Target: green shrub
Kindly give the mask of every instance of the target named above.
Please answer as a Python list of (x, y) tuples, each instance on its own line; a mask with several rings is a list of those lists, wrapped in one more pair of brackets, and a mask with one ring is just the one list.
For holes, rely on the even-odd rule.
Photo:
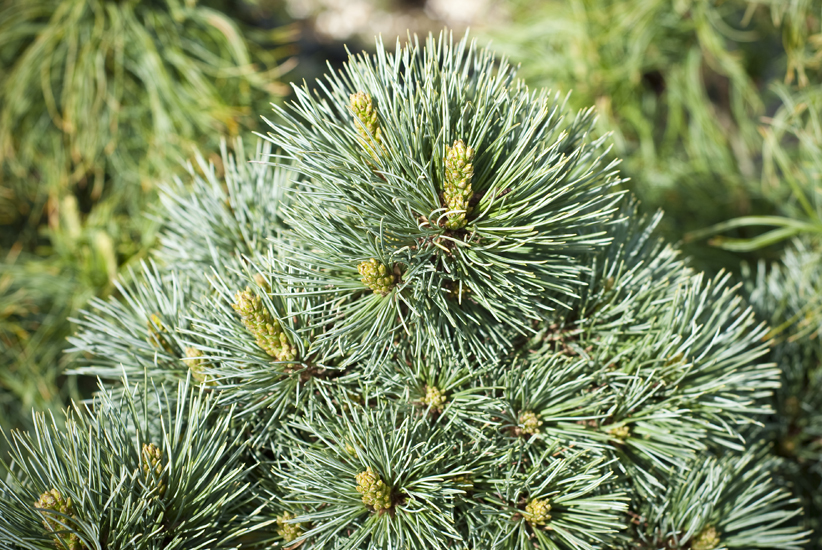
[[(212, 401), (214, 422), (242, 438), (248, 489), (215, 488), (209, 475), (187, 493), (151, 473), (155, 485), (137, 484), (156, 468), (137, 468), (143, 422), (156, 422), (152, 404), (134, 412), (136, 434), (110, 445), (109, 428), (89, 432), (89, 446), (134, 450), (124, 483), (110, 483), (81, 504), (74, 485), (26, 459), (40, 446), (22, 450), (17, 461), (35, 464), (26, 470), (14, 467), (0, 497), (0, 517), (15, 518), (8, 528), (12, 541), (32, 541), (30, 548), (49, 548), (55, 536), (78, 535), (86, 545), (136, 539), (147, 548), (163, 547), (146, 527), (128, 525), (115, 531), (109, 518), (129, 517), (127, 505), (181, 510), (174, 498), (235, 499), (243, 509), (209, 523), (215, 547), (281, 544), (291, 548), (799, 548), (807, 534), (787, 524), (801, 512), (791, 495), (772, 480), (773, 462), (764, 452), (755, 426), (764, 419), (781, 372), (763, 361), (765, 329), (723, 275), (709, 279), (687, 267), (676, 249), (652, 235), (662, 216), (642, 218), (634, 201), (615, 189), (620, 180), (613, 164), (604, 161), (605, 139), (591, 139), (591, 111), (572, 114), (555, 95), (530, 92), (488, 52), (444, 36), (387, 53), (379, 43), (376, 55), (352, 57), (344, 70), (297, 92), (250, 165), (241, 143), (223, 156), (224, 176), (201, 161), (203, 173), (165, 187), (162, 247), (121, 289), (122, 299), (94, 300), (72, 342), (87, 360), (77, 371), (124, 384), (108, 391), (132, 395), (134, 382), (157, 385), (158, 406), (189, 415), (166, 386), (194, 378)], [(72, 502), (60, 532), (46, 521), (56, 514), (25, 504), (52, 489)], [(59, 453), (62, 471), (85, 471), (70, 454)], [(177, 472), (205, 455), (192, 452), (179, 459)], [(157, 516), (159, 532), (172, 532), (177, 523)], [(191, 502), (191, 517), (213, 512), (209, 506)], [(180, 447), (155, 443), (171, 460)], [(104, 498), (113, 505), (102, 514), (93, 507)], [(456, 189), (472, 191), (453, 202)]]

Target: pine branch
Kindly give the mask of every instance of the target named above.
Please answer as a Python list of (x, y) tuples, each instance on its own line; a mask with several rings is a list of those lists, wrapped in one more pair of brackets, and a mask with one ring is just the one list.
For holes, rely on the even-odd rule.
[[(586, 137), (592, 122), (591, 110), (568, 118), (559, 99), (512, 83), (513, 73), (504, 62), (496, 69), (492, 53), (477, 50), (466, 38), (457, 43), (447, 36), (429, 39), (424, 49), (416, 42), (389, 55), (379, 42), (376, 56), (352, 56), (343, 73), (328, 76), (317, 91), (295, 87), (295, 100), (287, 109), (275, 108), (283, 123), (271, 124), (269, 139), (306, 181), (284, 213), (296, 240), (280, 243), (287, 260), (275, 268), (285, 283), (333, 302), (342, 302), (335, 327), (318, 339), (319, 346), (330, 346), (343, 337), (362, 354), (382, 347), (399, 331), (414, 333), (444, 325), (454, 327), (437, 336), (464, 340), (472, 352), (488, 358), (511, 342), (511, 332), (529, 333), (531, 322), (562, 306), (577, 292), (581, 253), (602, 247), (608, 240), (599, 227), (609, 219), (618, 195), (607, 190), (618, 181), (613, 166), (601, 162), (605, 142)], [(458, 214), (448, 203), (450, 184), (447, 158), (452, 144), (461, 142), (472, 152), (471, 196), (464, 196), (464, 213), (473, 212), (458, 228), (446, 220)], [(386, 276), (397, 278), (378, 295), (363, 293), (356, 267), (372, 259), (387, 270)], [(363, 94), (369, 125), (352, 124), (349, 95)], [(470, 291), (469, 300), (450, 301), (445, 296), (454, 286)], [(372, 149), (360, 134), (364, 131), (381, 144), (385, 151)]]
[(98, 547), (102, 541), (109, 548), (230, 548), (259, 522), (241, 511), (255, 500), (248, 481), (249, 467), (241, 462), (243, 445), (238, 437), (231, 435), (232, 413), (225, 410), (217, 416), (214, 400), (182, 383), (176, 389), (163, 387), (112, 393), (102, 391), (92, 405), (67, 412), (66, 429), (58, 428), (54, 420), (36, 414), (34, 434), (12, 433), (8, 441), (12, 449), (9, 463), (2, 463), (9, 474), (0, 491), (0, 548), (79, 550)]

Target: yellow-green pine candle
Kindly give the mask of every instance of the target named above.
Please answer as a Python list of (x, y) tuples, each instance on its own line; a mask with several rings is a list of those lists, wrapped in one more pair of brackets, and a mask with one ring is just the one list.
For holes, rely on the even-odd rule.
[(148, 444), (144, 444), (142, 449), (143, 461), (142, 467), (144, 475), (147, 481), (152, 484), (157, 481), (158, 494), (162, 497), (164, 495), (166, 488), (164, 481), (160, 478), (163, 472), (163, 465), (162, 461), (163, 455), (162, 450), (152, 443)]
[(375, 141), (379, 149), (385, 151), (382, 134), (379, 122), (377, 110), (370, 95), (360, 91), (350, 95), (349, 99), (350, 103), (350, 107), (355, 117), (359, 120), (360, 124), (357, 124), (357, 130), (364, 142), (367, 143), (371, 140)]
[(288, 523), (289, 521), (295, 519), (296, 515), (286, 511), (283, 515), (277, 517), (276, 521), (277, 525), (277, 534), (281, 536), (287, 544), (288, 543), (292, 542), (298, 538), (303, 534), (302, 523)]
[(525, 511), (523, 515), (527, 522), (535, 527), (538, 526), (543, 526), (547, 524), (551, 517), (550, 514), (551, 507), (547, 499), (533, 499), (527, 503)]
[(377, 512), (391, 508), (391, 502), (390, 489), (369, 466), (365, 471), (356, 475), (357, 486), (357, 490), (362, 496), (362, 502), (366, 505), (371, 507)]
[(630, 435), (630, 426), (626, 425), (617, 427), (611, 428), (607, 430), (607, 433), (612, 436), (613, 439), (620, 442), (626, 440)]
[(394, 284), (395, 280), (394, 276), (387, 266), (379, 262), (372, 257), (370, 260), (363, 262), (358, 265), (358, 271), (362, 277), (361, 282), (368, 287), (372, 289), (374, 293), (378, 294), (387, 295), (390, 291)]
[(462, 140), (456, 140), (452, 147), (447, 147), (447, 153), (445, 159), (445, 180), (443, 194), (443, 198), (449, 211), (461, 211), (448, 214), (445, 225), (449, 229), (462, 229), (467, 223), (466, 215), (470, 214), (469, 203), (473, 194), (471, 182), (473, 175), (473, 166), (474, 150), (466, 145)]
[(706, 527), (694, 538), (691, 544), (691, 550), (714, 550), (719, 546), (720, 542), (718, 533), (714, 527)]
[[(46, 518), (43, 523), (47, 530), (52, 533), (62, 531), (66, 531), (67, 517), (75, 517), (71, 499), (63, 496), (61, 492), (54, 488), (42, 494), (34, 504), (35, 508), (45, 509), (43, 513)], [(78, 536), (72, 533), (62, 533), (54, 536), (55, 547), (59, 549), (80, 550), (84, 548)], [(62, 515), (53, 514), (53, 516), (47, 512), (52, 511)]]
[(241, 317), (241, 321), (246, 328), (255, 338), (256, 344), (269, 355), (280, 361), (294, 361), (297, 356), (297, 349), (289, 341), (278, 320), (274, 318), (263, 303), (261, 298), (254, 293), (249, 287), (245, 291), (239, 292), (235, 295), (235, 303), (231, 305)]
[(191, 347), (186, 347), (185, 352), (186, 357), (182, 360), (189, 368), (193, 379), (200, 383), (209, 383), (209, 377), (203, 372), (203, 368), (206, 362), (202, 359), (203, 354), (201, 350)]
[(436, 387), (426, 385), (426, 394), (421, 400), (423, 404), (438, 412), (442, 412), (447, 401), (445, 394)]
[(539, 426), (543, 424), (539, 417), (536, 413), (529, 411), (523, 411), (519, 417), (519, 422), (522, 426), (521, 433), (525, 434), (534, 435), (540, 432)]

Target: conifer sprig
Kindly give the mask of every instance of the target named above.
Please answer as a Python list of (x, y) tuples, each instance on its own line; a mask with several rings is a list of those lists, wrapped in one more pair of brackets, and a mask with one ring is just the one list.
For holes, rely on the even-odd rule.
[[(596, 390), (593, 373), (587, 372), (583, 362), (563, 357), (538, 354), (539, 358), (511, 365), (508, 371), (500, 377), (500, 383), (505, 389), (502, 407), (502, 422), (511, 437), (520, 438), (547, 439), (549, 446), (557, 437), (574, 439), (577, 445), (592, 444), (598, 435), (585, 425), (598, 418), (597, 407), (605, 408), (609, 398), (602, 389)], [(492, 409), (499, 407), (500, 403), (490, 402), (488, 406)]]
[(189, 178), (176, 177), (160, 187), (161, 218), (164, 222), (158, 256), (166, 263), (184, 271), (222, 269), (224, 259), (230, 257), (256, 257), (267, 252), (271, 243), (267, 241), (283, 230), (281, 203), (289, 201), (285, 193), (293, 183), (289, 170), (274, 168), (253, 160), (268, 157), (271, 153), (271, 145), (258, 139), (252, 151), (247, 151), (243, 141), (238, 138), (231, 143), (231, 149), (223, 139), (220, 146), (222, 174), (201, 156), (196, 156), (194, 164), (187, 164)]
[(348, 402), (337, 417), (323, 414), (297, 419), (291, 427), (317, 442), (312, 444), (302, 438), (292, 440), (289, 451), (274, 465), (273, 474), (283, 494), (283, 502), (293, 509), (304, 510), (292, 520), (312, 526), (293, 542), (303, 542), (311, 548), (322, 548), (343, 537), (351, 548), (369, 544), (373, 547), (443, 548), (446, 541), (458, 542), (462, 537), (454, 525), (453, 515), (458, 498), (464, 491), (456, 478), (477, 472), (483, 458), (491, 449), (483, 451), (476, 445), (459, 444), (457, 436), (440, 427), (431, 427), (426, 418), (381, 405), (373, 410)]
[(808, 533), (789, 526), (791, 519), (801, 512), (796, 509), (786, 509), (784, 504), (796, 501), (770, 478), (768, 471), (774, 464), (769, 460), (761, 460), (764, 455), (761, 449), (754, 448), (738, 457), (698, 459), (679, 472), (666, 491), (649, 501), (640, 501), (636, 503), (640, 510), (638, 533), (643, 548), (655, 548), (666, 543), (683, 547), (711, 549), (716, 548), (784, 548), (788, 550), (798, 550), (806, 540)]
[(611, 473), (602, 469), (602, 461), (580, 452), (564, 452), (553, 446), (536, 455), (534, 462), (517, 462), (513, 452), (505, 463), (501, 461), (495, 475), (486, 481), (486, 488), (474, 497), (479, 502), (482, 515), (474, 520), (478, 532), (470, 540), (479, 546), (514, 550), (536, 544), (538, 548), (594, 548), (603, 546), (619, 530), (622, 513), (627, 507), (625, 494), (610, 492), (606, 487)]
[(119, 380), (124, 375), (133, 379), (141, 379), (147, 371), (154, 381), (178, 381), (184, 379), (190, 367), (182, 359), (188, 356), (186, 350), (190, 346), (179, 337), (179, 330), (188, 327), (187, 313), (201, 291), (192, 285), (189, 278), (176, 272), (168, 272), (152, 262), (143, 264), (140, 271), (131, 270), (130, 283), (118, 282), (117, 287), (123, 299), (91, 300), (90, 311), (81, 311), (83, 318), (73, 320), (81, 329), (70, 341), (75, 349), (87, 352), (92, 360), (78, 369), (85, 374), (113, 381)]
[[(578, 286), (581, 254), (602, 247), (607, 241), (600, 224), (608, 220), (618, 195), (609, 190), (618, 180), (613, 166), (600, 162), (605, 142), (588, 140), (587, 133), (593, 119), (590, 110), (570, 118), (557, 97), (531, 92), (514, 82), (512, 69), (504, 62), (497, 67), (489, 51), (477, 51), (466, 38), (458, 42), (446, 35), (428, 40), (424, 49), (415, 41), (389, 55), (380, 42), (376, 56), (352, 56), (341, 74), (329, 75), (316, 94), (305, 88), (295, 88), (295, 101), (286, 109), (275, 108), (283, 122), (272, 124), (268, 138), (307, 183), (284, 212), (295, 237), (280, 244), (287, 259), (278, 269), (289, 284), (341, 304), (334, 328), (319, 338), (327, 346), (344, 334), (370, 352), (387, 343), (398, 329), (423, 335), (434, 327), (440, 337), (430, 339), (432, 346), (447, 338), (466, 342), (472, 352), (489, 358), (512, 339), (508, 331), (528, 333), (533, 321), (556, 307), (565, 307)], [(394, 299), (377, 300), (352, 288), (350, 266), (376, 257), (385, 266), (401, 265), (403, 273)], [(387, 150), (375, 158), (363, 159), (360, 132), (370, 126)], [(470, 299), (453, 302), (445, 297), (454, 285), (470, 289)], [(351, 96), (368, 124), (350, 124)], [(374, 102), (380, 106), (379, 129), (376, 125)]]
[(12, 433), (9, 440), (12, 451), (8, 462), (2, 462), (9, 475), (0, 485), (0, 548), (40, 550), (51, 548), (78, 550), (82, 548), (128, 548), (138, 539), (143, 549), (218, 548), (234, 547), (237, 540), (253, 532), (256, 520), (238, 512), (254, 500), (248, 492), (250, 467), (241, 460), (242, 441), (231, 433), (232, 413), (228, 409), (215, 416), (215, 401), (182, 383), (176, 388), (128, 389), (116, 395), (103, 390), (87, 409), (77, 408), (67, 413), (65, 429), (57, 427), (55, 419), (35, 416), (36, 431), (32, 434)]
[(822, 334), (819, 329), (822, 324), (822, 249), (819, 242), (807, 237), (794, 241), (786, 251), (780, 263), (768, 266), (762, 261), (755, 271), (745, 268), (746, 292), (755, 311), (772, 326), (769, 335), (774, 343), (768, 358), (781, 366), (781, 385), (774, 393), (772, 401), (775, 413), (767, 424), (763, 436), (768, 438), (781, 458), (778, 470), (791, 485), (805, 510), (799, 525), (814, 531), (808, 548), (819, 547), (822, 542)]
[(497, 364), (466, 364), (455, 357), (442, 358), (422, 352), (405, 354), (393, 360), (382, 362), (370, 375), (375, 380), (373, 393), (388, 400), (417, 408), (420, 414), (427, 413), (432, 420), (455, 425), (450, 429), (456, 429), (482, 437), (482, 428), (498, 422), (490, 420), (488, 410), (496, 408), (497, 403), (491, 396), (499, 387), (493, 377)]

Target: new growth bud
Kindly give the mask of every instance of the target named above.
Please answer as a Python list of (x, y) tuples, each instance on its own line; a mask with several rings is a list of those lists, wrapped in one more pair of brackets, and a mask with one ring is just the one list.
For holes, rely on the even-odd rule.
[(521, 426), (520, 430), (521, 434), (535, 435), (541, 432), (539, 428), (543, 423), (536, 413), (529, 411), (525, 411), (520, 414), (518, 421)]
[(277, 517), (276, 521), (277, 525), (277, 534), (283, 538), (286, 543), (292, 542), (301, 536), (303, 533), (302, 523), (288, 523), (289, 521), (295, 519), (296, 515), (288, 512), (284, 512), (283, 515)]
[(691, 546), (691, 550), (713, 550), (719, 546), (720, 540), (718, 533), (714, 527), (705, 527), (693, 540)]
[(378, 474), (374, 473), (369, 466), (365, 471), (356, 475), (357, 486), (357, 490), (362, 496), (362, 502), (377, 512), (391, 508), (391, 491), (380, 478)]
[[(54, 539), (55, 547), (59, 549), (67, 548), (70, 550), (81, 550), (84, 546), (77, 535), (72, 533), (67, 533), (67, 526), (71, 522), (66, 518), (73, 518), (75, 517), (71, 499), (63, 497), (59, 490), (54, 488), (43, 493), (40, 497), (34, 504), (34, 508), (40, 508), (43, 515), (48, 516), (43, 520), (43, 524), (48, 531), (52, 533), (60, 533), (54, 535)], [(49, 514), (49, 512), (56, 512), (56, 514)]]
[(467, 223), (466, 217), (470, 212), (469, 203), (473, 194), (471, 183), (473, 175), (473, 165), (474, 151), (471, 147), (467, 147), (462, 140), (457, 140), (452, 147), (447, 147), (447, 153), (445, 159), (445, 180), (443, 192), (443, 198), (449, 211), (460, 211), (449, 213), (445, 224), (447, 229), (462, 229)]
[(280, 361), (294, 361), (297, 356), (297, 348), (291, 345), (278, 320), (274, 319), (263, 303), (261, 298), (255, 294), (248, 286), (245, 291), (235, 294), (235, 303), (231, 305), (241, 317), (242, 323), (255, 338), (257, 345), (269, 355)]
[(357, 124), (357, 131), (360, 135), (364, 143), (369, 143), (372, 139), (382, 151), (386, 150), (383, 144), (382, 133), (379, 123), (377, 110), (370, 95), (360, 91), (350, 95), (349, 99), (350, 103), (350, 107), (355, 117), (359, 120), (360, 124)]
[(533, 499), (527, 503), (523, 516), (532, 527), (541, 526), (545, 526), (551, 518), (550, 513), (551, 507), (547, 499)]
[(456, 282), (450, 283), (446, 297), (460, 304), (465, 300), (467, 296), (471, 291), (466, 284), (455, 281)]
[(363, 262), (358, 265), (358, 271), (362, 277), (361, 280), (363, 284), (372, 289), (375, 294), (387, 295), (390, 291), (394, 284), (395, 279), (393, 274), (386, 265), (379, 263), (376, 259), (372, 258), (370, 260)]
[(616, 427), (606, 428), (606, 432), (612, 437), (612, 439), (618, 442), (622, 442), (626, 440), (630, 435), (630, 426), (626, 425)]
[(423, 404), (440, 413), (443, 411), (447, 399), (444, 392), (440, 391), (437, 387), (426, 385), (426, 395), (420, 400)]
[(472, 474), (466, 474), (464, 475), (457, 476), (451, 479), (456, 485), (467, 492), (473, 491), (474, 486), (474, 482)]
[(147, 340), (154, 347), (162, 349), (168, 353), (173, 355), (174, 353), (172, 346), (164, 335), (167, 334), (167, 330), (158, 314), (152, 314), (149, 318), (147, 325), (149, 336)]
[(165, 483), (161, 477), (163, 473), (163, 464), (162, 460), (163, 456), (162, 450), (152, 443), (148, 444), (144, 444), (142, 448), (142, 469), (145, 477), (150, 487), (156, 483), (158, 495), (162, 497), (165, 493), (166, 487)]
[(199, 349), (191, 347), (186, 347), (185, 352), (186, 357), (182, 359), (189, 368), (193, 379), (200, 383), (210, 384), (210, 377), (202, 371), (206, 363), (204, 359), (202, 359), (203, 353)]

